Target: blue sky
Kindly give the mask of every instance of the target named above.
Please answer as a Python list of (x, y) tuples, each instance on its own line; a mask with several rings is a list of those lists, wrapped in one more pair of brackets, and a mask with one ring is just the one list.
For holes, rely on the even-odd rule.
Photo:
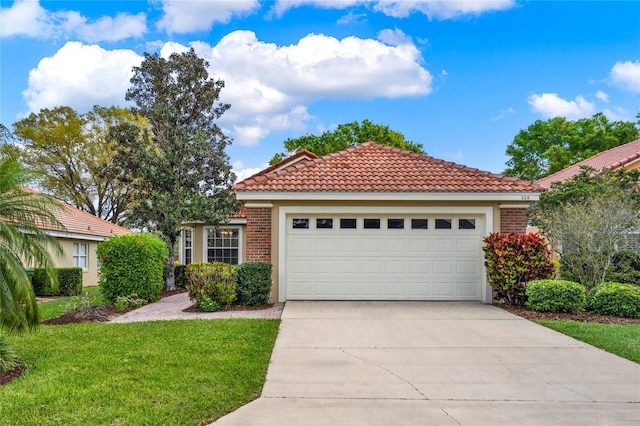
[(192, 47), (210, 63), (210, 74), (227, 82), (221, 100), (233, 105), (218, 123), (235, 142), (227, 151), (240, 179), (264, 167), (286, 138), (329, 130), (342, 123), (367, 119), (403, 132), (409, 140), (422, 143), (429, 155), (497, 173), (505, 170), (505, 149), (517, 133), (535, 121), (561, 115), (573, 120), (604, 112), (610, 119), (633, 121), (640, 110), (640, 2), (472, 0), (468, 1), (384, 1), (350, 0), (223, 1), (205, 0), (72, 1), (0, 0), (0, 122), (8, 127), (28, 113), (66, 104), (83, 113), (96, 104), (127, 106), (123, 96), (129, 86), (132, 66), (139, 65), (143, 52), (160, 52), (163, 56)]

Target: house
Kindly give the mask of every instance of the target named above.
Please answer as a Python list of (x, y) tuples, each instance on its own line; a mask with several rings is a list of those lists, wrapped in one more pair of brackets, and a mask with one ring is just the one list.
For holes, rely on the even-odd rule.
[(64, 202), (56, 200), (62, 208), (53, 210), (56, 219), (65, 227), (66, 231), (43, 226), (42, 229), (58, 240), (63, 250), (63, 255), (59, 257), (54, 255), (53, 259), (56, 267), (81, 267), (83, 271), (83, 286), (93, 286), (98, 285), (98, 272), (100, 265), (96, 255), (97, 244), (113, 236), (118, 236), (132, 233), (131, 231), (76, 208)]
[(540, 188), (529, 182), (483, 171), (388, 146), (368, 142), (339, 152), (319, 157), (307, 151), (302, 151), (233, 186), (237, 198), (245, 203), (241, 217), (218, 229), (195, 223), (183, 236), (182, 258), (196, 260), (264, 261), (274, 264), (272, 300), (472, 300), (492, 303), (492, 292), (487, 283), (483, 263), (482, 238), (493, 231), (525, 233), (528, 202), (538, 200)]
[(631, 170), (640, 168), (640, 139), (602, 152), (548, 176), (538, 180), (536, 184), (546, 189), (550, 189), (552, 182), (562, 182), (579, 173), (582, 167), (590, 167), (598, 171), (605, 169), (616, 169), (623, 168), (626, 170)]

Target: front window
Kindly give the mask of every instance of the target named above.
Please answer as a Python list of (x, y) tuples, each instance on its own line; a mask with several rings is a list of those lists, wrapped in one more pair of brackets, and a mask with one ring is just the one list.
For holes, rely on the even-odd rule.
[(191, 229), (183, 229), (183, 263), (186, 265), (192, 263), (193, 259), (193, 237)]
[(222, 262), (232, 264), (239, 264), (239, 228), (216, 228), (216, 229), (207, 229), (207, 262)]
[(88, 249), (87, 244), (81, 243), (73, 243), (73, 267), (80, 267), (84, 269), (88, 269)]

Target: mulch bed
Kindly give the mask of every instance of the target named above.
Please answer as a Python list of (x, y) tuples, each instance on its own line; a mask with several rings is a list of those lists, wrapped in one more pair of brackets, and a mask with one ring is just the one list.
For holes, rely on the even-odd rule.
[(14, 370), (7, 372), (0, 372), (0, 386), (7, 384), (16, 379), (22, 375), (26, 369), (27, 368), (23, 365), (19, 365), (19, 366), (14, 369)]
[(640, 318), (624, 318), (612, 316), (604, 316), (588, 312), (568, 313), (562, 313), (540, 312), (532, 310), (526, 307), (516, 306), (501, 304), (494, 305), (509, 312), (530, 320), (557, 320), (566, 321), (587, 322), (591, 322), (607, 324), (618, 324), (623, 325), (636, 324), (640, 324)]
[[(275, 305), (271, 303), (272, 304), (268, 304), (257, 306), (249, 306), (237, 304), (232, 304), (222, 308), (215, 312), (241, 311), (247, 311), (262, 310), (271, 308)], [(203, 311), (195, 304), (183, 310), (183, 312), (202, 313), (206, 313)]]
[(58, 317), (45, 320), (40, 323), (44, 325), (60, 325), (91, 322), (107, 322), (119, 315), (113, 305), (104, 305), (91, 308), (87, 313), (81, 313), (74, 311), (68, 311)]

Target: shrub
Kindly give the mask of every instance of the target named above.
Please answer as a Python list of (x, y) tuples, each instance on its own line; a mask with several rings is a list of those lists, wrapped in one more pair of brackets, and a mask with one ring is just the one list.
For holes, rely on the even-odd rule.
[(128, 296), (118, 296), (114, 304), (117, 312), (124, 312), (131, 309), (136, 309), (141, 307), (147, 304), (146, 300), (138, 297), (135, 293)]
[(97, 253), (102, 262), (99, 275), (99, 281), (102, 293), (107, 301), (114, 304), (118, 296), (127, 297), (136, 293), (140, 298), (152, 302), (158, 300), (164, 284), (163, 279), (163, 272), (164, 262), (167, 256), (167, 249), (165, 244), (157, 238), (147, 234), (143, 235), (125, 235), (111, 238), (98, 244)]
[(578, 283), (564, 280), (538, 280), (528, 282), (526, 289), (526, 294), (528, 298), (525, 305), (537, 311), (550, 312), (568, 312), (572, 313), (583, 309), (585, 304), (585, 290), (584, 286)]
[(229, 264), (220, 262), (204, 263), (197, 262), (187, 265), (186, 274), (188, 281), (187, 289), (190, 297), (200, 308), (199, 300), (203, 301), (202, 295), (206, 296), (217, 303), (221, 306), (226, 306), (233, 302), (236, 298), (236, 287), (234, 271), (234, 267)]
[[(188, 283), (187, 278), (185, 274), (186, 269), (186, 265), (176, 264), (174, 270), (175, 284), (177, 288), (186, 288)], [(165, 264), (163, 271), (163, 282), (165, 282), (168, 274), (168, 265)]]
[(554, 275), (555, 271), (547, 241), (538, 235), (532, 234), (514, 234), (492, 233), (483, 240), (485, 244), (483, 248), (488, 281), (495, 291), (496, 299), (512, 305), (522, 305), (526, 300), (526, 282), (550, 278)]
[(202, 311), (208, 312), (212, 312), (216, 311), (220, 309), (220, 304), (205, 294), (199, 294), (196, 298), (196, 303)]
[(611, 266), (607, 273), (606, 281), (610, 282), (625, 283), (629, 284), (640, 285), (640, 253), (629, 251), (622, 251), (617, 253), (613, 259)]
[(0, 336), (0, 372), (7, 372), (12, 371), (19, 366), (19, 359), (17, 355), (11, 345), (5, 340), (3, 336)]
[(56, 290), (51, 287), (46, 276), (46, 270), (42, 268), (36, 268), (33, 270), (32, 285), (37, 296), (75, 296), (81, 294), (83, 286), (83, 272), (81, 267), (70, 267), (68, 268), (56, 268), (56, 272), (58, 279), (58, 289)]
[(77, 312), (81, 316), (90, 314), (93, 308), (93, 304), (97, 298), (96, 296), (91, 296), (87, 293), (82, 294), (84, 295), (75, 296), (65, 305), (65, 309)]
[(592, 311), (601, 315), (610, 315), (622, 317), (636, 318), (640, 316), (640, 287), (629, 284), (613, 283), (604, 283), (597, 286), (590, 294), (588, 300), (587, 308)]
[(271, 263), (257, 262), (248, 262), (240, 264), (236, 267), (237, 287), (237, 295), (239, 303), (245, 305), (254, 306), (266, 304), (269, 300), (272, 283), (271, 277), (272, 267)]

